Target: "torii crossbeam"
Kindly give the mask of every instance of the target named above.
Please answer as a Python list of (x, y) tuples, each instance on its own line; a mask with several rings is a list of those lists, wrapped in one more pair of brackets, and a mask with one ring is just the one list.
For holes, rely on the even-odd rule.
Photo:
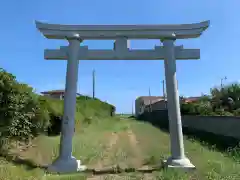
[[(90, 50), (89, 51), (88, 46), (80, 46), (79, 52), (78, 55), (78, 60), (123, 60), (121, 59), (128, 60), (157, 60), (164, 59), (164, 50), (163, 46), (156, 46), (154, 50), (139, 50), (121, 49), (116, 48), (113, 50)], [(199, 59), (200, 57), (200, 50), (198, 49), (183, 49), (183, 46), (178, 46), (180, 47), (175, 47), (175, 58), (179, 60), (194, 59)], [(56, 50), (51, 50), (49, 49), (45, 50), (44, 55), (45, 59), (54, 60), (66, 60), (68, 59), (67, 54), (68, 48), (67, 46), (63, 46)]]

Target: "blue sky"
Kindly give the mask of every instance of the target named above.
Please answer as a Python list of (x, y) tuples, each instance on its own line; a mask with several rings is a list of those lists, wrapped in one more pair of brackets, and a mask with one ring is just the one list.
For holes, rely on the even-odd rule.
[[(205, 20), (211, 20), (211, 27), (198, 39), (179, 40), (175, 43), (179, 45), (183, 44), (185, 48), (201, 48), (201, 60), (186, 60), (177, 62), (177, 78), (179, 82), (179, 95), (194, 96), (209, 92), (210, 87), (220, 84), (220, 79), (226, 75), (228, 79), (224, 83), (240, 80), (239, 75), (240, 59), (238, 55), (239, 50), (239, 38), (240, 28), (239, 12), (240, 0), (203, 0), (199, 1), (193, 0), (123, 0), (119, 1), (109, 0), (43, 0), (39, 1), (21, 0), (9, 0), (0, 2), (0, 30), (1, 38), (0, 61), (0, 66), (15, 75), (19, 81), (27, 83), (34, 87), (38, 92), (48, 90), (64, 88), (66, 69), (66, 61), (50, 61), (44, 60), (43, 55), (44, 49), (49, 48), (59, 48), (59, 46), (68, 44), (65, 41), (45, 39), (36, 28), (34, 22), (35, 20), (44, 21), (49, 23), (72, 24), (160, 24), (193, 23)], [(80, 61), (78, 86), (80, 93), (91, 95), (92, 91), (91, 73), (94, 68), (96, 71), (96, 96), (101, 99), (116, 105), (118, 112), (131, 112), (132, 101), (138, 96), (144, 95), (148, 95), (148, 89), (150, 86), (152, 95), (162, 95), (162, 87), (161, 82), (164, 78), (164, 74), (163, 61), (88, 61)], [(131, 42), (131, 48), (152, 48), (161, 42), (157, 40), (136, 40)], [(90, 48), (113, 48), (113, 41), (87, 41), (83, 43)]]

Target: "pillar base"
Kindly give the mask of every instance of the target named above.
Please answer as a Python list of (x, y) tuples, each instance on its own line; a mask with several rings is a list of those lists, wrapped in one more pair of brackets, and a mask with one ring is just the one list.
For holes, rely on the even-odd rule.
[(168, 160), (163, 161), (165, 166), (169, 168), (177, 168), (189, 170), (193, 170), (197, 168), (191, 163), (189, 159), (185, 157), (185, 158), (178, 159), (174, 159), (171, 157), (167, 159)]
[(67, 159), (59, 158), (54, 161), (50, 166), (48, 166), (47, 170), (48, 172), (59, 173), (72, 173), (82, 171), (84, 171), (88, 168), (85, 166), (81, 165), (81, 161), (76, 159), (76, 158), (72, 156), (71, 158)]

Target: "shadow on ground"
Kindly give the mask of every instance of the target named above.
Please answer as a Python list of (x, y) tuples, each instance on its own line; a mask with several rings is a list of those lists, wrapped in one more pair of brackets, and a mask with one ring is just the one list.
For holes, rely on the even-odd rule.
[[(116, 174), (127, 173), (132, 173), (137, 172), (145, 174), (152, 173), (158, 171), (162, 171), (164, 168), (163, 164), (153, 167), (149, 167), (147, 168), (145, 167), (137, 169), (135, 168), (121, 168), (121, 167), (117, 165), (117, 166), (108, 167), (99, 169), (88, 169), (84, 171), (81, 172), (81, 174), (86, 175), (91, 175), (96, 176)], [(50, 174), (59, 174), (57, 173), (47, 173)]]
[(50, 122), (51, 125), (48, 127), (47, 135), (50, 136), (56, 136), (60, 135), (61, 129), (61, 127), (62, 117), (58, 116), (55, 116), (51, 115)]
[[(231, 137), (213, 134), (213, 133), (202, 131), (194, 129), (183, 127), (183, 134), (189, 139), (194, 139), (211, 148), (215, 148), (220, 151), (228, 152), (235, 148), (239, 148), (240, 142), (238, 139)], [(147, 122), (160, 129), (165, 132), (169, 132), (169, 126), (168, 122), (167, 111), (163, 111), (162, 113), (162, 117), (159, 117), (159, 112), (155, 112), (149, 113), (150, 112), (145, 113), (139, 117), (137, 118), (131, 116), (128, 118), (133, 119), (139, 121)]]
[(108, 168), (98, 169), (88, 169), (86, 172), (92, 173), (94, 175), (113, 174), (126, 173), (136, 172), (147, 173), (151, 173), (155, 171), (160, 171), (165, 167), (162, 165), (157, 166), (148, 168), (138, 168), (140, 169), (132, 168), (121, 168), (120, 166), (116, 166)]
[(5, 153), (6, 154), (1, 154), (2, 158), (3, 156), (5, 160), (15, 165), (21, 165), (25, 166), (26, 170), (32, 170), (36, 168), (46, 169), (47, 167), (48, 166), (44, 166), (36, 164), (35, 162), (29, 159), (22, 158), (15, 154), (11, 154)]

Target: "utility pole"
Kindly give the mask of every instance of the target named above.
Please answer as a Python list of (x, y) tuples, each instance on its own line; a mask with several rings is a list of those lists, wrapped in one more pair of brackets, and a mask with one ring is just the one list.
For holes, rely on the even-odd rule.
[(227, 80), (227, 79), (226, 75), (224, 78), (221, 78), (221, 88), (223, 88), (223, 80)]
[(134, 116), (134, 101), (132, 101), (132, 116)]
[(166, 81), (162, 80), (162, 84), (163, 88), (162, 86), (163, 90), (163, 95), (165, 106), (166, 109), (167, 107), (166, 97), (165, 88), (165, 82)]
[(93, 93), (92, 91), (93, 95), (92, 96), (94, 100), (95, 96), (95, 70), (93, 70), (92, 75), (93, 87), (92, 86), (93, 89)]
[(152, 106), (151, 95), (151, 91), (149, 86), (149, 112), (152, 112)]

